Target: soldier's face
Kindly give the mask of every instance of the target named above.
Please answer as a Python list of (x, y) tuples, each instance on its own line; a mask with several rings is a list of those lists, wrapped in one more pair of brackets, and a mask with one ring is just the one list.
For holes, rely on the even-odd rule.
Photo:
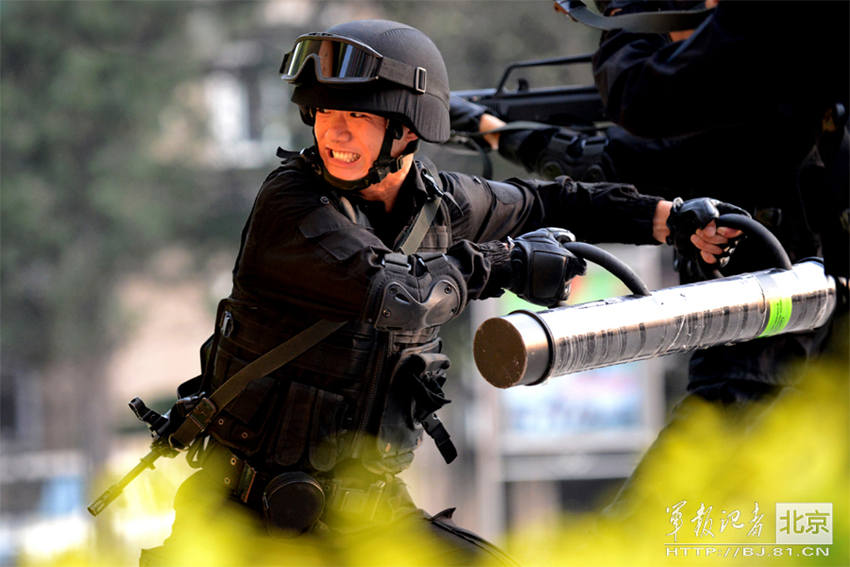
[[(314, 131), (320, 156), (329, 173), (335, 177), (345, 180), (356, 180), (365, 176), (379, 154), (388, 122), (386, 118), (373, 114), (360, 112), (326, 109), (316, 109)], [(391, 153), (395, 156), (399, 155), (404, 148), (416, 136), (405, 127), (402, 138), (394, 141)]]

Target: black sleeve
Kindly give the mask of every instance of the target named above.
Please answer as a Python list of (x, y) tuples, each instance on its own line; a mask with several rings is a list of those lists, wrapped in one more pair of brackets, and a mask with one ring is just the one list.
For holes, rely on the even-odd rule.
[(722, 125), (738, 121), (744, 112), (754, 112), (760, 95), (765, 89), (764, 81), (770, 76), (767, 69), (772, 67), (765, 44), (766, 38), (755, 30), (771, 26), (763, 19), (766, 6), (762, 3), (722, 3), (686, 41), (672, 42), (667, 34), (637, 34), (616, 30), (604, 34), (593, 61), (595, 80), (610, 118), (635, 134), (646, 137), (661, 137), (687, 134), (711, 125)]
[(565, 228), (573, 232), (579, 240), (591, 242), (613, 242), (639, 244), (659, 244), (652, 236), (652, 221), (659, 198), (640, 194), (632, 185), (609, 183), (580, 183), (566, 177), (560, 177), (553, 181), (510, 179), (503, 181), (493, 181), (457, 173), (443, 173), (444, 184), (452, 193), (459, 209), (452, 219), (454, 237), (479, 242), (501, 240), (509, 236), (514, 237), (542, 227), (555, 226)]
[(505, 247), (496, 242), (546, 226), (560, 226), (574, 231), (578, 239), (595, 242), (655, 243), (651, 235), (651, 221), (658, 198), (641, 195), (630, 185), (578, 183), (564, 177), (552, 182), (512, 179), (500, 183), (460, 174), (441, 173), (448, 197), (453, 240), (446, 254), (411, 255), (401, 263), (371, 230), (353, 222), (336, 209), (328, 195), (324, 195), (309, 175), (285, 170), (270, 177), (261, 189), (245, 228), (234, 276), (234, 297), (280, 309), (293, 306), (326, 319), (376, 319), (369, 309), (379, 304), (374, 291), (387, 289), (393, 282), (403, 286), (408, 298), (427, 307), (437, 283), (447, 278), (458, 293), (455, 314), (460, 313), (468, 300), (498, 294), (507, 274), (498, 270), (507, 259)]
[(480, 105), (471, 102), (459, 96), (453, 94), (450, 98), (450, 122), (453, 130), (468, 132), (478, 132), (480, 118), (488, 109)]
[(825, 106), (847, 98), (848, 50), (847, 19), (850, 15), (847, 2), (780, 2), (736, 1), (719, 3), (713, 13), (685, 41), (671, 42), (668, 35), (635, 34), (617, 30), (604, 33), (593, 61), (595, 80), (611, 119), (635, 134), (646, 137), (678, 136), (706, 129), (756, 121), (770, 111), (781, 118), (792, 106), (810, 105), (822, 113)]

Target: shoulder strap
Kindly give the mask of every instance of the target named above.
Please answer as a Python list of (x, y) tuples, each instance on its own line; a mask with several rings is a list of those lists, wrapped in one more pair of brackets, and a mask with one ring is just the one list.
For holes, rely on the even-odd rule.
[[(231, 402), (254, 380), (271, 373), (293, 360), (320, 342), (345, 325), (347, 321), (336, 321), (320, 320), (312, 325), (256, 359), (229, 378), (210, 395), (202, 398), (179, 427), (169, 437), (170, 446), (179, 449), (186, 448), (203, 432), (218, 413)], [(420, 173), (428, 191), (428, 197), (399, 245), (400, 253), (411, 254), (417, 250), (432, 223), (439, 209), (443, 194), (435, 166), (429, 162), (421, 169)]]
[(423, 167), (420, 171), (420, 176), (427, 190), (426, 200), (420, 208), (415, 219), (404, 233), (398, 246), (399, 251), (406, 255), (412, 254), (419, 248), (439, 209), (444, 195), (439, 175), (433, 163), (423, 159), (421, 163)]

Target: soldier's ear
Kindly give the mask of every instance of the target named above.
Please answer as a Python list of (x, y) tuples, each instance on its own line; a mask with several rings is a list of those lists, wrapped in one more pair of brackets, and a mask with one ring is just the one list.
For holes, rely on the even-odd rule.
[(415, 132), (414, 132), (409, 128), (407, 126), (403, 126), (402, 136), (401, 137), (402, 141), (406, 144), (414, 141), (419, 139)]

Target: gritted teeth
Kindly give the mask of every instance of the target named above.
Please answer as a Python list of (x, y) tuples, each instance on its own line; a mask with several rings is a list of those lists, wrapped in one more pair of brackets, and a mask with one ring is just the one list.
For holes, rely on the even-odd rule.
[(330, 149), (329, 151), (332, 158), (349, 163), (353, 162), (360, 158), (359, 154), (352, 152), (337, 151)]

